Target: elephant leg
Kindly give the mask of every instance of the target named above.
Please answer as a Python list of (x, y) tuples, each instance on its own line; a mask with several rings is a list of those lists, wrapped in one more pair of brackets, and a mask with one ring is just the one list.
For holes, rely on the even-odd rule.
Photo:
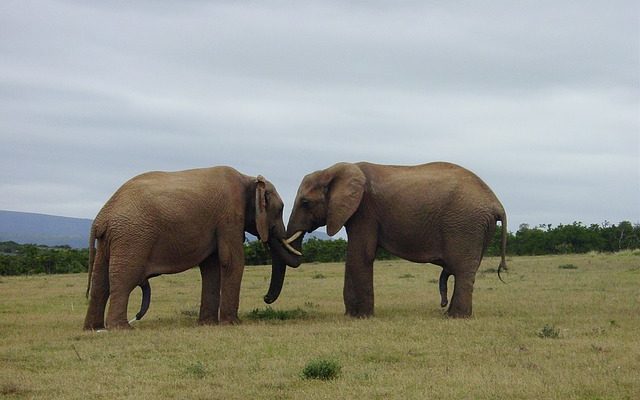
[(106, 307), (109, 296), (109, 287), (108, 262), (101, 248), (98, 248), (94, 262), (91, 280), (91, 286), (89, 304), (84, 323), (84, 330), (97, 330), (105, 328), (104, 317)]
[(345, 267), (345, 274), (343, 294), (346, 314), (355, 317), (363, 318), (373, 316), (374, 310), (373, 262), (374, 262), (377, 244), (374, 238), (368, 238), (362, 235), (352, 234), (348, 231), (349, 237)]
[(202, 289), (200, 311), (198, 324), (217, 324), (219, 320), (218, 314), (220, 305), (220, 267), (218, 261), (217, 254), (212, 254), (203, 261), (200, 265), (200, 269), (202, 281)]
[[(240, 240), (219, 243), (218, 249), (218, 253), (220, 269), (220, 324), (235, 324), (240, 322), (238, 315), (241, 282), (244, 268), (244, 249)], [(236, 240), (241, 235), (232, 235)]]
[(472, 297), (476, 272), (475, 272), (477, 268), (471, 271), (454, 273), (455, 278), (454, 289), (447, 315), (454, 318), (467, 318), (472, 316)]
[(143, 276), (144, 266), (132, 268), (128, 265), (116, 260), (110, 263), (109, 279), (110, 293), (110, 298), (109, 307), (107, 312), (106, 325), (107, 329), (131, 329), (127, 317), (127, 311), (129, 298), (130, 294), (144, 278)]

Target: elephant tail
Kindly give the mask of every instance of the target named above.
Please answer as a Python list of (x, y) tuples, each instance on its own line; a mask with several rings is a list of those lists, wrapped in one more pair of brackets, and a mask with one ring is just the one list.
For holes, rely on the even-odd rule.
[(92, 225), (90, 232), (89, 245), (89, 250), (88, 273), (88, 281), (86, 293), (87, 299), (89, 296), (91, 285), (93, 266), (95, 260), (96, 246), (95, 248), (96, 232), (96, 226), (95, 221)]
[(506, 254), (507, 232), (507, 219), (506, 214), (503, 209), (496, 219), (501, 221), (501, 261), (498, 268), (498, 277), (503, 283), (507, 283), (501, 278), (500, 274), (502, 270), (506, 271), (508, 270), (506, 262)]
[(88, 298), (90, 293), (93, 270), (96, 254), (96, 239), (101, 238), (104, 234), (106, 230), (104, 224), (100, 222), (100, 214), (94, 221), (91, 227), (89, 241), (89, 250), (88, 273), (88, 281), (86, 293), (86, 297)]

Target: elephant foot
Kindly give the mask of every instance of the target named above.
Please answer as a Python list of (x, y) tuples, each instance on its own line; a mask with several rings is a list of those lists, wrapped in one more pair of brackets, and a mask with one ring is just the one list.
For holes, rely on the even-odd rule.
[(104, 323), (85, 323), (83, 329), (83, 330), (88, 331), (96, 331), (103, 330), (106, 328), (105, 327)]
[(237, 325), (241, 324), (241, 320), (238, 318), (237, 317), (230, 319), (220, 320), (219, 324), (225, 326), (233, 325)]
[(366, 319), (372, 317), (373, 317), (373, 313), (366, 314), (362, 313), (350, 314), (352, 313), (345, 313), (345, 315), (347, 315), (353, 318), (360, 319)]
[(471, 308), (466, 309), (462, 309), (450, 307), (447, 312), (447, 316), (450, 318), (470, 318), (472, 315)]
[(198, 324), (203, 326), (208, 325), (217, 325), (219, 322), (217, 318), (209, 317), (207, 318), (199, 318), (198, 323)]
[(352, 308), (348, 307), (345, 312), (345, 315), (347, 315), (354, 318), (358, 318), (363, 319), (371, 317), (374, 315), (373, 308), (368, 308), (370, 307), (364, 308)]
[(131, 330), (133, 329), (129, 322), (125, 320), (126, 321), (121, 322), (111, 323), (107, 323), (107, 329), (110, 330)]

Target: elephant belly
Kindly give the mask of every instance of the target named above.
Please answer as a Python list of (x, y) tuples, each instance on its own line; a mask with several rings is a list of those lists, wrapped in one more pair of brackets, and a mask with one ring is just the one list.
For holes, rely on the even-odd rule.
[(150, 273), (156, 273), (165, 274), (178, 273), (189, 269), (197, 265), (208, 256), (217, 250), (216, 247), (214, 237), (203, 238), (202, 236), (197, 238), (189, 238), (192, 240), (181, 240), (177, 242), (170, 238), (166, 238), (158, 240), (151, 253), (149, 259), (148, 268)]
[(438, 264), (443, 257), (443, 251), (439, 239), (437, 238), (412, 237), (404, 235), (398, 235), (390, 237), (381, 236), (379, 239), (379, 246), (390, 252), (391, 254), (410, 261), (420, 263), (434, 263)]
[(432, 262), (442, 259), (444, 252), (444, 241), (442, 236), (438, 230), (432, 228), (440, 225), (439, 221), (436, 221), (423, 215), (407, 218), (412, 213), (405, 213), (402, 219), (399, 215), (394, 222), (388, 221), (380, 226), (378, 237), (378, 244), (391, 253), (397, 256), (410, 261), (422, 263)]

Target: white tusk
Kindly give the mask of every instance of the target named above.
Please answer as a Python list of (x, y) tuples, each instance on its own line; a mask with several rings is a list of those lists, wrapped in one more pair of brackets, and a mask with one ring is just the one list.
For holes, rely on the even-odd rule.
[(133, 324), (132, 323), (137, 321), (137, 319), (135, 318), (131, 320), (130, 319), (129, 324)]
[(287, 250), (292, 253), (298, 256), (302, 256), (302, 253), (297, 250), (284, 240), (282, 240), (282, 243)]
[(295, 233), (289, 238), (284, 241), (288, 244), (290, 244), (291, 243), (300, 237), (303, 233), (303, 231), (298, 231)]

